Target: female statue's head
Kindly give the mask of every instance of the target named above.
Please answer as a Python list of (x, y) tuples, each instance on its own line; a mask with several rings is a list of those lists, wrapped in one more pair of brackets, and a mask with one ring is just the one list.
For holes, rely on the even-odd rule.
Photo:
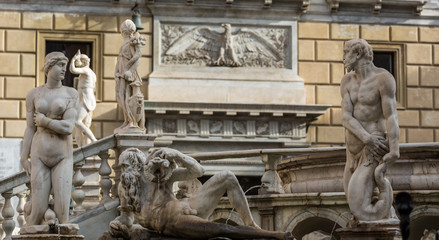
[(48, 54), (47, 54), (45, 58), (44, 71), (46, 76), (48, 76), (49, 71), (59, 62), (61, 62), (63, 66), (64, 64), (64, 68), (63, 75), (65, 72), (65, 66), (67, 65), (68, 61), (68, 59), (63, 53), (59, 52), (52, 52)]
[(132, 21), (128, 19), (121, 24), (121, 31), (123, 36), (130, 36), (136, 31), (136, 27), (133, 21)]

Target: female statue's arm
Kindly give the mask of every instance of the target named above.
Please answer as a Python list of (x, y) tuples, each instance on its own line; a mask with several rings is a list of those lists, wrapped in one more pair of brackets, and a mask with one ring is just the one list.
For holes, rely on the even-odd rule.
[(30, 176), (31, 171), (31, 167), (30, 163), (28, 159), (30, 154), (31, 145), (33, 137), (36, 131), (36, 126), (33, 120), (34, 110), (35, 112), (34, 99), (34, 93), (35, 89), (30, 91), (26, 98), (26, 110), (27, 108), (26, 117), (26, 124), (27, 124), (24, 135), (23, 140), (22, 152), (21, 155), (20, 162), (27, 175)]
[(76, 107), (78, 103), (77, 93), (75, 93), (75, 97), (69, 96), (70, 101), (63, 115), (63, 118), (59, 120), (50, 118), (41, 113), (35, 113), (34, 116), (36, 126), (47, 128), (59, 134), (68, 135), (72, 134), (75, 125), (75, 121), (77, 113)]

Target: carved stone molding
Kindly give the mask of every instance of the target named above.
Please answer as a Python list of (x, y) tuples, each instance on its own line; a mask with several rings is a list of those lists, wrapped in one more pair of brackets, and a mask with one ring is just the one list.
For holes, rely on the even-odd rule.
[(370, 8), (374, 14), (380, 14), (383, 8), (392, 9), (402, 8), (412, 10), (414, 15), (419, 16), (423, 10), (423, 6), (428, 2), (425, 0), (360, 0), (326, 0), (330, 6), (332, 13), (338, 12), (340, 8), (345, 7), (353, 6), (356, 8)]
[(148, 133), (158, 134), (156, 141), (168, 142), (170, 144), (175, 141), (189, 141), (242, 142), (277, 142), (281, 143), (285, 146), (302, 146), (306, 145), (306, 126), (320, 115), (325, 113), (325, 110), (330, 106), (324, 105), (274, 105), (252, 104), (228, 104), (161, 102), (145, 101), (145, 113), (147, 117)]

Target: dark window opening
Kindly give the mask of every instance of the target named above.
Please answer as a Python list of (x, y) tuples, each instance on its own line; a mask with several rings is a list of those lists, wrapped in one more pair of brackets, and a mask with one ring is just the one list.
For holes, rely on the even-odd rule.
[(374, 57), (373, 62), (375, 66), (386, 69), (388, 71), (396, 78), (395, 73), (395, 53), (393, 52), (374, 52)]
[[(46, 55), (51, 52), (58, 51), (64, 53), (69, 60), (66, 73), (65, 78), (62, 82), (64, 86), (75, 87), (76, 89), (77, 84), (77, 80), (78, 74), (72, 74), (69, 70), (70, 62), (73, 56), (77, 53), (78, 49), (80, 50), (82, 54), (86, 54), (90, 59), (90, 66), (92, 69), (93, 63), (93, 51), (91, 42), (81, 42), (59, 41), (46, 41)], [(45, 82), (48, 80), (46, 76)]]

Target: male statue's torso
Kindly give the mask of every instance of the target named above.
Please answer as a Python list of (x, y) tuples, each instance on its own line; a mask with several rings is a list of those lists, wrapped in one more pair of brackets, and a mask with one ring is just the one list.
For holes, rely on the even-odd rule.
[[(385, 137), (385, 117), (384, 119), (381, 103), (381, 98), (380, 89), (382, 82), (386, 80), (386, 73), (383, 69), (375, 67), (373, 72), (363, 79), (357, 74), (353, 72), (349, 73), (346, 86), (350, 96), (351, 101), (353, 105), (353, 115), (355, 119), (357, 119), (367, 132), (378, 136)], [(360, 152), (365, 145), (355, 136), (349, 131), (347, 131), (346, 136), (348, 144), (348, 149), (354, 154)]]

